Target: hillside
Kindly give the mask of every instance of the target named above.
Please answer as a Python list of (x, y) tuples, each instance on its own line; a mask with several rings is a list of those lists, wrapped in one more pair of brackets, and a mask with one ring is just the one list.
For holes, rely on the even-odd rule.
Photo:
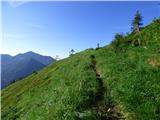
[[(98, 49), (89, 49), (76, 54), (68, 58), (58, 61), (22, 80), (18, 81), (2, 90), (2, 120), (22, 119), (25, 120), (118, 120), (122, 119), (131, 120), (159, 120), (160, 118), (160, 66), (160, 20), (156, 20), (141, 30), (138, 36), (135, 34), (126, 35), (116, 42), (112, 42), (112, 44)], [(137, 39), (141, 41), (137, 46)]]
[(45, 67), (51, 63), (55, 61), (56, 60), (48, 56), (43, 56), (41, 55), (30, 51), (23, 54), (19, 54), (15, 56), (11, 56), (6, 54), (2, 54), (1, 56), (2, 62), (1, 60), (2, 70), (2, 75), (1, 79), (2, 81), (1, 88), (3, 88), (9, 85), (17, 80), (32, 74), (35, 71), (37, 71)]

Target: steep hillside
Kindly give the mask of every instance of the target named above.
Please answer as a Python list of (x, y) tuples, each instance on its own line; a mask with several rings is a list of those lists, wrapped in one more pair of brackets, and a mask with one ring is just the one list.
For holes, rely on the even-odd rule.
[[(157, 20), (142, 29), (139, 34), (130, 34), (122, 37), (118, 44), (114, 42), (110, 45), (95, 50), (89, 49), (62, 60), (50, 65), (37, 73), (35, 73), (28, 77), (9, 86), (2, 91), (2, 120), (13, 119), (35, 120), (39, 119), (44, 120), (118, 120), (122, 119), (131, 120), (159, 120), (160, 118), (160, 67), (160, 20)], [(136, 40), (140, 41), (138, 45)]]
[(97, 66), (100, 71), (102, 76), (106, 81), (109, 87), (111, 92), (112, 100), (117, 104), (118, 104), (124, 113), (127, 119), (142, 120), (160, 120), (160, 92), (159, 94), (160, 88), (160, 32), (159, 34), (160, 28), (160, 20), (158, 20), (145, 27), (140, 33), (140, 39), (143, 44), (139, 46), (133, 46), (132, 43), (135, 39), (136, 35), (126, 36), (125, 40), (129, 39), (132, 40), (131, 45), (127, 42), (122, 43), (123, 45), (119, 47), (119, 51), (114, 52), (112, 51), (116, 51), (112, 45), (105, 48), (99, 49), (96, 53), (97, 62)]
[(43, 56), (33, 52), (26, 52), (28, 53), (20, 54), (19, 54), (15, 56), (11, 56), (6, 54), (2, 54), (1, 56), (2, 60), (1, 62), (2, 68), (2, 75), (1, 79), (2, 81), (1, 88), (3, 88), (7, 86), (17, 80), (32, 74), (33, 72), (41, 69), (45, 67), (51, 63), (55, 61), (56, 60), (48, 56)]

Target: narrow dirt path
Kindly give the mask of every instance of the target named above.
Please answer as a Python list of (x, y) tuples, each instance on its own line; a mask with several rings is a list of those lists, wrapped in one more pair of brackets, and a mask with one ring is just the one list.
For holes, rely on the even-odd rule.
[[(96, 75), (96, 79), (98, 84), (98, 89), (95, 95), (95, 97), (92, 104), (91, 105), (91, 109), (96, 112), (97, 115), (100, 120), (125, 120), (125, 118), (123, 116), (115, 106), (111, 100), (110, 98), (111, 98), (109, 91), (104, 84), (104, 81), (101, 76), (99, 72), (97, 71), (96, 66), (96, 59), (94, 55), (91, 55), (91, 60), (93, 67), (94, 70)], [(107, 103), (106, 101), (107, 98)]]
[(104, 98), (104, 96), (106, 89), (104, 85), (103, 80), (98, 72), (96, 68), (96, 63), (95, 56), (93, 55), (91, 55), (91, 60), (93, 67), (94, 70), (96, 75), (96, 79), (98, 84), (98, 89), (96, 94), (95, 95), (95, 100), (93, 104), (91, 105), (93, 106), (97, 105), (99, 101), (103, 100)]

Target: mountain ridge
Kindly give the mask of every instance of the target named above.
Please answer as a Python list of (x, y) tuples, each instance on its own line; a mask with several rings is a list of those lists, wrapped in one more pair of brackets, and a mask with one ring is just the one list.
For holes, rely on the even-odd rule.
[(13, 56), (6, 54), (1, 54), (1, 56), (2, 64), (1, 62), (2, 68), (2, 82), (1, 87), (3, 88), (17, 79), (19, 79), (25, 77), (33, 72), (41, 69), (45, 67), (56, 60), (49, 56), (43, 56), (39, 54), (32, 52), (27, 52), (22, 54), (18, 54), (14, 56)]

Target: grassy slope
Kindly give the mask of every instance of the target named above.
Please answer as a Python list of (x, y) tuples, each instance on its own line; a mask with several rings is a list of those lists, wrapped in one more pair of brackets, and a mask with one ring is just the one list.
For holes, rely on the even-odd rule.
[[(93, 68), (93, 64), (90, 56), (95, 54), (97, 63), (96, 66), (97, 70), (101, 75), (104, 82), (104, 85), (107, 89), (103, 99), (100, 104), (103, 108), (109, 104), (114, 104), (119, 111), (123, 111), (124, 116), (128, 119), (141, 120), (160, 120), (160, 93), (159, 95), (160, 87), (160, 53), (158, 52), (160, 48), (160, 36), (158, 33), (160, 30), (160, 19), (142, 30), (140, 34), (140, 39), (143, 40), (143, 46), (136, 47), (129, 45), (126, 46), (125, 44), (121, 46), (122, 51), (116, 52), (115, 51), (112, 45), (96, 50), (87, 50), (77, 54), (72, 57), (59, 61), (54, 64), (49, 66), (41, 71), (11, 85), (2, 91), (2, 120), (10, 119), (37, 120), (44, 120), (48, 119), (53, 120), (72, 120), (79, 119), (88, 120), (101, 119), (100, 115), (97, 114), (93, 108), (88, 106), (90, 100), (96, 99), (94, 97), (98, 90), (98, 85), (96, 79), (96, 73)], [(130, 35), (125, 38), (128, 40), (134, 40), (137, 36)], [(103, 113), (103, 110), (98, 110), (102, 113)]]
[[(97, 54), (98, 68), (106, 81), (106, 82), (110, 89), (113, 100), (123, 108), (123, 111), (129, 114), (128, 116), (132, 117), (133, 119), (140, 120), (159, 120), (160, 118), (160, 92), (159, 94), (160, 88), (160, 32), (159, 34), (160, 28), (160, 20), (159, 20), (143, 29), (140, 34), (142, 40), (144, 41), (145, 45), (137, 47), (127, 46), (127, 48), (123, 45), (121, 52), (115, 53), (112, 46), (108, 46), (108, 48), (103, 48), (97, 51), (96, 54)], [(131, 35), (131, 39), (135, 37)]]
[(2, 93), (2, 119), (12, 119), (16, 118), (27, 119), (31, 120), (32, 119), (53, 119), (58, 120), (62, 119), (62, 120), (66, 119), (70, 120), (74, 119), (74, 115), (77, 109), (76, 107), (82, 103), (86, 99), (88, 99), (88, 95), (95, 91), (96, 91), (97, 87), (96, 78), (94, 71), (90, 66), (91, 62), (89, 57), (90, 52), (85, 51), (85, 54), (81, 53), (70, 58), (62, 61), (57, 62), (54, 64), (38, 72), (38, 74), (34, 74), (26, 79), (19, 81), (3, 90)]

